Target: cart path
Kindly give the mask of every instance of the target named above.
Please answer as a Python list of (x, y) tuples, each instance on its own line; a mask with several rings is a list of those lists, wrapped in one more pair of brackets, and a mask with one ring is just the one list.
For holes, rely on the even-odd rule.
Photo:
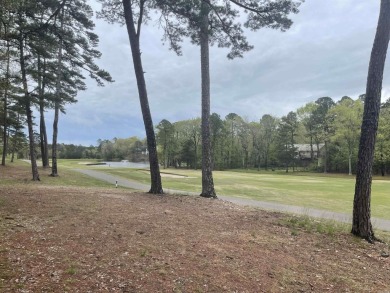
[[(350, 223), (352, 222), (352, 216), (348, 214), (334, 212), (323, 210), (304, 207), (288, 205), (278, 203), (259, 201), (245, 198), (222, 195), (218, 195), (219, 199), (231, 202), (240, 205), (255, 207), (262, 209), (274, 211), (285, 212), (294, 214), (305, 215), (312, 217), (334, 220), (339, 222)], [(117, 181), (118, 186), (149, 192), (150, 186), (139, 182), (112, 175), (104, 172), (86, 169), (73, 169), (76, 171), (103, 181), (111, 183), (115, 186)], [(372, 217), (371, 220), (374, 227), (381, 230), (390, 231), (390, 220), (381, 219)], [(164, 193), (172, 194), (199, 195), (199, 193), (169, 189), (164, 188)]]

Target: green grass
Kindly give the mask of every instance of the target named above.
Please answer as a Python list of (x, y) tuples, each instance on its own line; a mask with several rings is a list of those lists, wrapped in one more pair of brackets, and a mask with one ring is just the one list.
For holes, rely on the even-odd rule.
[[(220, 194), (259, 200), (326, 210), (345, 213), (351, 213), (354, 193), (355, 180), (354, 176), (331, 174), (319, 174), (302, 172), (292, 173), (265, 171), (258, 172), (226, 171), (213, 171), (216, 193)], [(160, 171), (164, 172), (187, 176), (182, 178), (176, 178), (162, 177), (163, 187), (178, 190), (197, 192), (201, 191), (201, 170), (166, 169)], [(390, 219), (390, 215), (388, 211), (390, 207), (390, 197), (388, 193), (390, 189), (390, 180), (377, 177), (373, 179), (372, 192), (372, 215), (376, 217)], [(108, 173), (126, 178), (136, 180), (148, 184), (150, 181), (148, 173), (142, 170), (126, 169), (98, 168), (101, 170)]]
[[(229, 171), (213, 171), (216, 193), (226, 195), (252, 199), (326, 210), (345, 213), (351, 213), (353, 200), (355, 180), (354, 176), (331, 174), (322, 174), (303, 172), (287, 173), (280, 171), (259, 171), (251, 170), (247, 173), (243, 170), (233, 170)], [(42, 183), (50, 185), (63, 185), (103, 187), (113, 187), (111, 185), (70, 170), (76, 168), (88, 168), (102, 171), (146, 184), (150, 184), (150, 176), (147, 170), (141, 170), (126, 168), (121, 168), (88, 166), (78, 163), (89, 161), (87, 160), (58, 160), (60, 178), (49, 177), (50, 170), (46, 171), (40, 169)], [(161, 172), (186, 176), (181, 178), (162, 177), (163, 187), (166, 188), (201, 193), (201, 170), (162, 169)], [(372, 216), (380, 218), (389, 219), (390, 198), (388, 194), (390, 189), (390, 178), (375, 177), (372, 186)], [(31, 182), (29, 173), (25, 182)], [(16, 164), (27, 165), (24, 161)], [(8, 184), (2, 180), (0, 184)], [(97, 160), (88, 160), (93, 162)]]
[(73, 265), (71, 265), (66, 271), (67, 274), (71, 275), (75, 275), (77, 272), (77, 270), (75, 266)]
[(41, 167), (39, 167), (40, 182), (39, 183), (31, 181), (31, 168), (29, 164), (23, 161), (15, 160), (14, 163), (7, 162), (7, 167), (15, 168), (19, 168), (21, 172), (25, 172), (26, 175), (18, 179), (12, 178), (1, 178), (0, 185), (14, 185), (15, 183), (22, 184), (39, 184), (55, 186), (68, 186), (91, 187), (112, 187), (112, 184), (107, 183), (90, 177), (75, 171), (72, 171), (71, 168), (78, 168), (73, 166), (77, 164), (76, 160), (73, 160), (73, 162), (69, 162), (62, 160), (58, 164), (58, 169), (59, 177), (53, 177), (49, 176), (51, 172), (50, 168), (45, 169)]
[(322, 234), (325, 234), (329, 236), (335, 236), (336, 234), (345, 233), (349, 231), (350, 225), (343, 223), (338, 222), (331, 220), (318, 219), (307, 216), (292, 216), (281, 220), (280, 224), (289, 227), (291, 230), (291, 235), (295, 236), (299, 235), (299, 230), (302, 230), (310, 232), (314, 232)]

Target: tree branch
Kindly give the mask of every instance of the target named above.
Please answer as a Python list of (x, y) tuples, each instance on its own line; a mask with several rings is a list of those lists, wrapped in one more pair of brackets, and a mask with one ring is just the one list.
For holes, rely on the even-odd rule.
[(145, 0), (140, 0), (140, 11), (138, 19), (137, 27), (137, 31), (136, 33), (139, 40), (140, 37), (141, 27), (143, 18), (144, 10), (144, 8)]
[(44, 25), (44, 26), (48, 24), (51, 19), (58, 15), (62, 8), (65, 6), (66, 0), (63, 0), (59, 7), (56, 10), (48, 19)]
[(237, 43), (234, 37), (230, 34), (229, 29), (226, 25), (224, 21), (219, 14), (217, 10), (212, 4), (208, 2), (212, 10), (213, 10), (220, 21), (224, 31), (228, 36), (232, 42), (232, 43), (237, 44)]
[[(253, 12), (258, 14), (263, 13), (269, 12), (269, 10), (268, 9), (264, 10), (260, 10), (250, 7), (235, 0), (228, 0), (231, 2), (235, 4), (240, 7)], [(202, 0), (204, 1), (206, 0)]]

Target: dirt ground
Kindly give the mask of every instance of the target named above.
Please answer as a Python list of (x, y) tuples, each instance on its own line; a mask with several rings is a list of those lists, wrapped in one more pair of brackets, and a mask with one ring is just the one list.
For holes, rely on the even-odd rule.
[(295, 230), (283, 223), (289, 216), (239, 206), (219, 200), (211, 200), (198, 197), (173, 195), (157, 196), (118, 189), (107, 189), (45, 186), (19, 183), (14, 186), (0, 186), (0, 292), (390, 292), (390, 258), (386, 257), (389, 249), (388, 245), (378, 243), (371, 245), (346, 233), (331, 235)]

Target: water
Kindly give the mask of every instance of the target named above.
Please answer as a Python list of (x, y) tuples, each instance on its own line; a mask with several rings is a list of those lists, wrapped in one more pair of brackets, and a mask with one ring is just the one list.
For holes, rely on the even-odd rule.
[(104, 167), (123, 168), (129, 168), (142, 169), (146, 169), (150, 167), (151, 166), (147, 163), (136, 163), (127, 161), (123, 161), (121, 162), (102, 162), (106, 164), (104, 165), (98, 165)]

